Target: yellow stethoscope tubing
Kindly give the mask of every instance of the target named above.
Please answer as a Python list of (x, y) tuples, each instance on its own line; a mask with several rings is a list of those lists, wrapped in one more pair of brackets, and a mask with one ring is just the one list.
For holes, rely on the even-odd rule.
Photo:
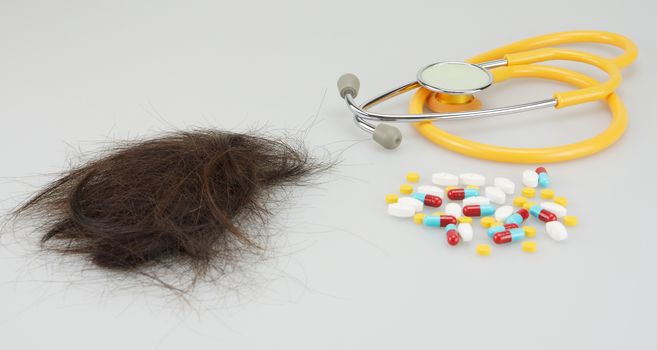
[[(491, 145), (468, 140), (449, 133), (437, 127), (430, 122), (421, 122), (413, 124), (422, 135), (435, 143), (455, 152), (477, 158), (495, 161), (517, 163), (544, 163), (566, 161), (590, 155), (606, 148), (618, 140), (627, 127), (627, 112), (623, 103), (614, 90), (621, 81), (620, 69), (630, 64), (637, 56), (637, 48), (630, 40), (618, 34), (596, 31), (579, 31), (550, 34), (524, 40), (489, 51), (472, 58), (469, 62), (476, 63), (504, 58), (511, 61), (510, 65), (491, 70), (495, 82), (501, 82), (510, 78), (523, 77), (543, 78), (564, 82), (578, 87), (581, 89), (555, 94), (558, 108), (599, 99), (605, 99), (612, 113), (611, 123), (605, 131), (585, 141), (559, 146), (543, 148), (515, 148)], [(598, 56), (572, 50), (554, 49), (542, 49), (546, 46), (572, 43), (590, 42), (614, 45), (623, 49), (624, 53), (613, 59), (606, 59)], [(567, 59), (592, 64), (607, 72), (609, 79), (603, 83), (578, 72), (562, 68), (528, 64), (553, 59)], [(421, 88), (413, 96), (409, 105), (409, 114), (420, 114), (431, 91)]]

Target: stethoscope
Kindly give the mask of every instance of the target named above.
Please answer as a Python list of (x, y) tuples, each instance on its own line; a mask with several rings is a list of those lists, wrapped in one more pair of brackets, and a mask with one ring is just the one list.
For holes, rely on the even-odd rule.
[[(359, 106), (355, 101), (360, 85), (358, 78), (352, 74), (345, 74), (338, 79), (339, 95), (344, 98), (359, 128), (372, 134), (373, 140), (389, 150), (400, 146), (402, 135), (399, 129), (386, 123), (400, 122), (412, 123), (422, 135), (438, 145), (462, 154), (488, 160), (519, 163), (542, 163), (569, 160), (593, 154), (613, 144), (623, 133), (627, 124), (627, 113), (623, 103), (615, 92), (622, 79), (620, 70), (633, 62), (637, 55), (637, 46), (626, 37), (613, 33), (598, 31), (572, 31), (545, 35), (519, 41), (484, 53), (472, 58), (467, 62), (440, 62), (428, 65), (419, 70), (416, 80), (377, 96)], [(604, 99), (612, 112), (612, 121), (606, 130), (590, 139), (571, 144), (545, 148), (512, 148), (485, 144), (469, 140), (450, 134), (434, 125), (432, 121), (489, 117), (523, 112), (550, 107), (561, 108)], [(532, 77), (556, 80), (574, 85), (579, 89), (554, 94), (552, 98), (522, 104), (490, 109), (480, 109), (481, 103), (474, 95), (495, 83), (518, 77)], [(555, 45), (576, 43), (587, 42), (614, 45), (624, 50), (623, 54), (611, 59), (580, 51), (549, 47)], [(603, 83), (581, 73), (564, 68), (533, 64), (550, 60), (566, 60), (582, 62), (595, 66), (607, 73), (609, 78)], [(372, 106), (418, 88), (411, 100), (409, 106), (409, 114), (388, 114), (369, 111)], [(424, 113), (425, 105), (434, 113)], [(377, 126), (372, 121), (380, 122)]]

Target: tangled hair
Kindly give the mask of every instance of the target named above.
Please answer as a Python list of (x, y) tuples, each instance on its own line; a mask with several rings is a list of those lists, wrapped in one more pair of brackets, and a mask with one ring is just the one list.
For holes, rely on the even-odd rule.
[(69, 171), (35, 195), (14, 212), (18, 216), (29, 214), (44, 219), (42, 247), (64, 253), (84, 256), (97, 266), (116, 271), (142, 272), (149, 267), (176, 264), (186, 265), (196, 278), (204, 276), (210, 270), (228, 266), (245, 252), (261, 249), (258, 240), (244, 227), (261, 228), (271, 213), (267, 203), (282, 185), (304, 185), (309, 177), (327, 166), (310, 158), (304, 147), (297, 143), (247, 134), (232, 133), (214, 130), (198, 130), (187, 132), (177, 132), (150, 140), (130, 143), (116, 147), (105, 156)]

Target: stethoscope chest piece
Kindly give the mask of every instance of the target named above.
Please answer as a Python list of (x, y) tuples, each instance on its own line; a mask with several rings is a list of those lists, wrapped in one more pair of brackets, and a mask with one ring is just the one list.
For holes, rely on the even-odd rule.
[(490, 86), (493, 82), (493, 78), (490, 72), (486, 69), (480, 66), (464, 62), (439, 62), (424, 67), (417, 73), (417, 80), (420, 85), (432, 91), (447, 94), (472, 94), (480, 91)]

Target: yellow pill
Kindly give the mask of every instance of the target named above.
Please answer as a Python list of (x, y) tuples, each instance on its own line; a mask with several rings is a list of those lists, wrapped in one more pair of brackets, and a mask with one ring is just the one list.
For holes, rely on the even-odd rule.
[(416, 224), (422, 224), (423, 222), (423, 220), (426, 215), (427, 214), (422, 213), (418, 213), (414, 215), (413, 220)]
[(504, 223), (500, 221), (496, 221), (492, 223), (490, 227), (503, 226), (504, 224)]
[(535, 188), (527, 187), (526, 187), (521, 190), (523, 196), (528, 198), (532, 198), (534, 197), (536, 192)]
[(463, 216), (462, 216), (458, 218), (459, 223), (472, 223), (472, 221), (473, 221), (471, 217)]
[(491, 251), (491, 247), (489, 245), (485, 244), (481, 244), (476, 246), (476, 251), (478, 255), (482, 256), (486, 256), (490, 255)]
[(541, 198), (548, 199), (552, 199), (554, 196), (554, 191), (551, 189), (542, 189), (540, 192), (540, 194)]
[(407, 181), (412, 182), (417, 182), (420, 180), (420, 176), (419, 173), (415, 172), (408, 172), (406, 176)]
[(531, 253), (535, 252), (537, 250), (537, 246), (536, 242), (530, 241), (526, 241), (522, 243), (522, 250), (526, 252)]
[(404, 184), (400, 186), (400, 193), (405, 194), (411, 194), (413, 191), (413, 186), (409, 184)]
[(521, 207), (528, 201), (528, 199), (524, 197), (516, 197), (513, 201), (514, 206)]
[(430, 215), (435, 216), (445, 215), (445, 213), (443, 212), (437, 211), (439, 212), (435, 212)]
[(578, 223), (578, 218), (575, 216), (568, 215), (563, 217), (563, 221), (564, 225), (569, 226), (576, 226)]
[(568, 200), (566, 197), (560, 196), (555, 196), (553, 200), (553, 202), (561, 205), (565, 207), (568, 205)]
[(480, 187), (475, 185), (467, 185), (466, 188), (471, 189), (480, 189)]
[(449, 186), (445, 188), (445, 193), (452, 189), (458, 188), (454, 186)]
[(481, 218), (480, 223), (484, 228), (489, 228), (495, 221), (496, 220), (492, 217), (488, 216), (489, 217), (485, 217)]
[(528, 238), (532, 238), (536, 236), (536, 228), (535, 228), (531, 226), (524, 226), (522, 227), (525, 233), (525, 236)]
[(397, 202), (399, 197), (398, 196), (397, 194), (387, 194), (385, 197), (385, 199), (386, 203), (390, 204), (395, 203)]
[(523, 209), (524, 208), (528, 210), (533, 206), (537, 204), (536, 202), (529, 201), (527, 202), (523, 205)]

